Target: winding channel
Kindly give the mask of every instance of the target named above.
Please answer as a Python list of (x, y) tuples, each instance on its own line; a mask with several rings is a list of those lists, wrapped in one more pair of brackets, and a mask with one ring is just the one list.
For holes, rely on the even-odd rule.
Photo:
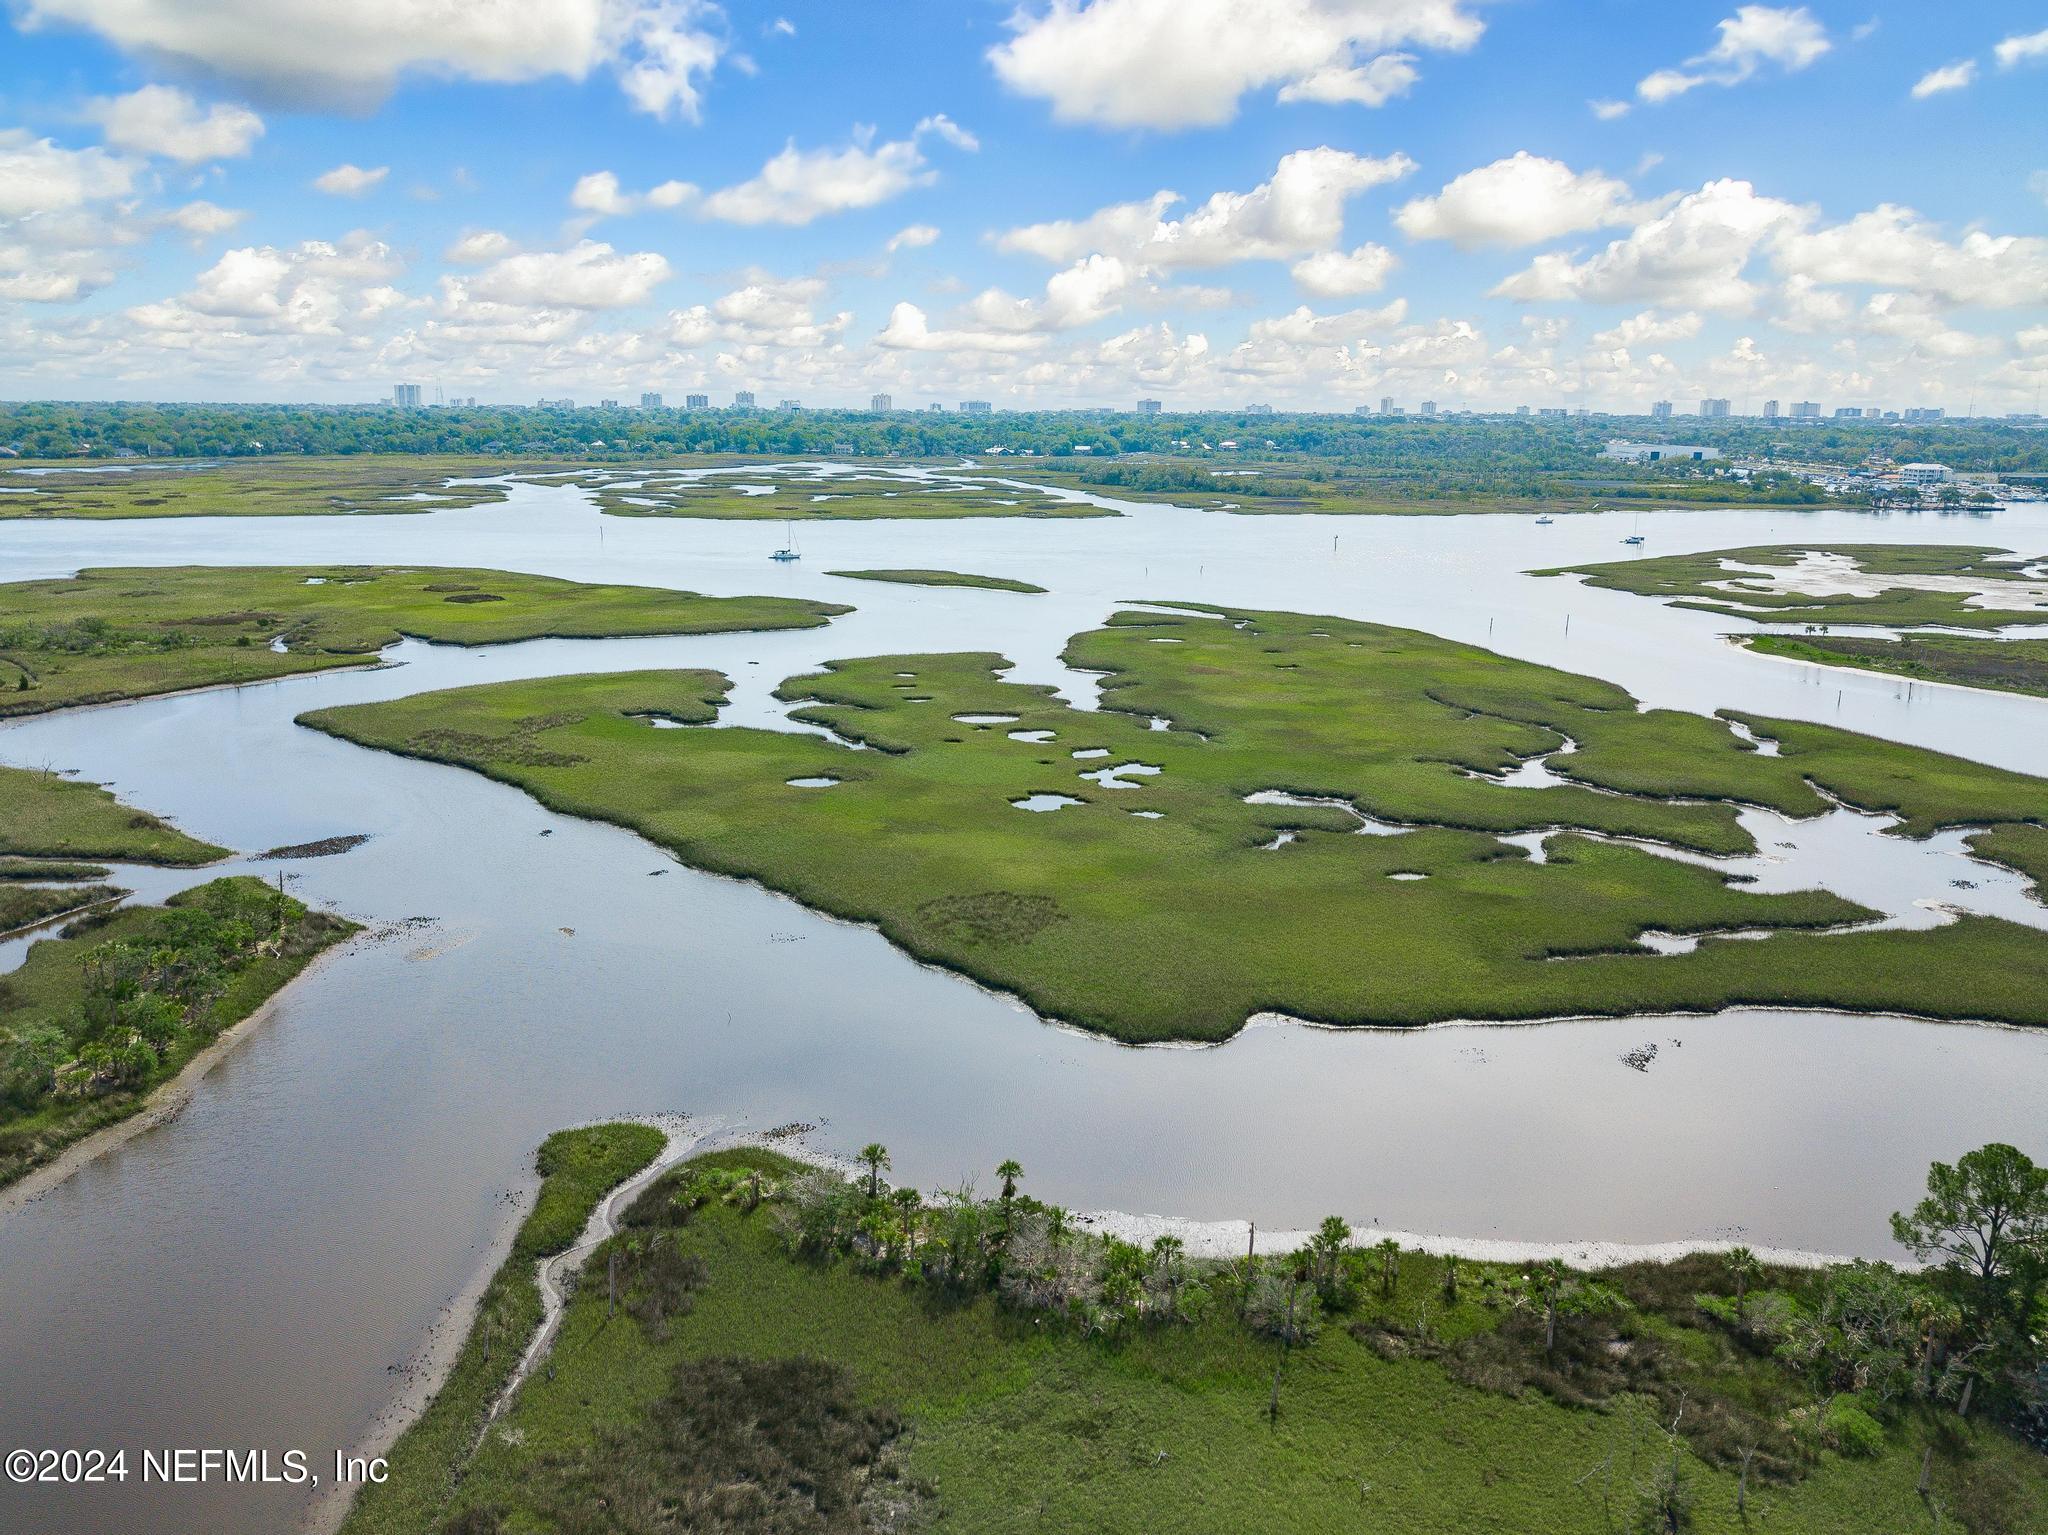
[[(75, 768), (205, 839), (246, 851), (367, 832), (354, 852), (284, 865), (298, 895), (366, 921), (374, 932), (310, 973), (197, 1085), (183, 1110), (0, 1220), (0, 1443), (302, 1446), (316, 1463), (367, 1441), (451, 1305), (505, 1251), (535, 1144), (554, 1128), (602, 1117), (683, 1113), (756, 1129), (805, 1120), (824, 1148), (886, 1142), (898, 1177), (930, 1189), (1017, 1157), (1034, 1192), (1069, 1206), (1302, 1228), (1333, 1211), (1390, 1229), (1526, 1241), (1740, 1238), (1756, 1245), (1884, 1255), (1886, 1215), (1917, 1187), (1927, 1163), (1995, 1137), (2038, 1140), (2048, 1088), (2048, 1034), (1892, 1018), (1740, 1010), (1719, 1015), (1345, 1033), (1263, 1020), (1217, 1049), (1130, 1049), (1040, 1022), (1019, 1007), (754, 886), (694, 873), (628, 832), (553, 815), (517, 791), (459, 770), (366, 751), (293, 725), (303, 710), (502, 678), (665, 665), (714, 666), (737, 684), (722, 722), (785, 725), (772, 686), (831, 657), (954, 649), (1001, 650), (1029, 680), (1091, 707), (1097, 681), (1058, 662), (1064, 639), (1137, 598), (1277, 607), (1405, 624), (1617, 682), (1648, 704), (1812, 718), (2032, 772), (2048, 761), (2048, 702), (1763, 659), (1719, 641), (1730, 621), (1523, 571), (1624, 555), (1620, 536), (1641, 526), (1652, 554), (1780, 542), (1969, 542), (2048, 552), (2048, 507), (2015, 508), (1987, 520), (1754, 511), (1559, 517), (1239, 517), (1133, 505), (1125, 518), (851, 523), (806, 526), (798, 565), (771, 564), (781, 524), (600, 517), (579, 489), (518, 486), (507, 504), (413, 516), (0, 524), (0, 574), (14, 581), (107, 564), (460, 563), (708, 591), (829, 597), (859, 609), (816, 631), (457, 648), (402, 643), (380, 667), (34, 719), (0, 728), (0, 762)], [(119, 1528), (271, 1535), (311, 1503), (306, 1489), (126, 1488), (9, 1503), (26, 1527), (62, 1535)], [(1012, 576), (1050, 588), (1044, 596), (839, 581), (826, 569), (921, 566)], [(1904, 909), (1978, 866), (1938, 850), (1900, 865)], [(196, 876), (124, 869), (121, 882), (157, 897)]]

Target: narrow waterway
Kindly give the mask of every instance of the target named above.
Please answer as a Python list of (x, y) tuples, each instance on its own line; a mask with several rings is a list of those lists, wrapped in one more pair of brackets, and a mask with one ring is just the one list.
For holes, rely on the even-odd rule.
[[(363, 750), (293, 725), (305, 709), (508, 677), (664, 665), (715, 666), (738, 684), (725, 721), (782, 724), (773, 684), (834, 656), (991, 649), (1088, 706), (1095, 684), (1057, 661), (1064, 640), (1132, 598), (1286, 607), (1411, 625), (1618, 682), (1650, 704), (1814, 718), (2030, 771), (2048, 759), (2048, 702), (1768, 661), (1719, 641), (1730, 621), (1522, 571), (1625, 554), (1619, 538), (1640, 525), (1652, 554), (1782, 541), (1999, 543), (2048, 551), (2048, 514), (2038, 507), (1983, 520), (1752, 512), (1532, 519), (1239, 517), (1135, 506), (1124, 519), (807, 525), (796, 566), (771, 564), (782, 524), (600, 518), (571, 487), (523, 487), (508, 504), (421, 516), (0, 525), (0, 578), (24, 579), (106, 564), (366, 562), (481, 565), (726, 593), (781, 592), (857, 604), (826, 629), (757, 635), (393, 649), (390, 666), (35, 719), (0, 729), (0, 762), (72, 768), (242, 854), (349, 832), (371, 837), (349, 854), (282, 864), (296, 892), (382, 929), (309, 974), (204, 1082), (184, 1112), (0, 1220), (0, 1444), (303, 1447), (318, 1461), (360, 1442), (440, 1316), (506, 1235), (532, 1146), (552, 1128), (605, 1114), (686, 1111), (757, 1124), (807, 1121), (824, 1147), (886, 1141), (899, 1175), (929, 1189), (1019, 1158), (1032, 1191), (1066, 1204), (1306, 1226), (1330, 1211), (1397, 1229), (1546, 1240), (1739, 1236), (1756, 1244), (1885, 1254), (1885, 1214), (1911, 1198), (1928, 1162), (1996, 1137), (2038, 1142), (2048, 1087), (2048, 1034), (1900, 1019), (1771, 1013), (1363, 1033), (1261, 1023), (1218, 1049), (1127, 1049), (1067, 1030), (759, 888), (693, 873), (630, 833), (566, 819), (474, 774)], [(303, 1490), (129, 1487), (50, 1496), (0, 1488), (0, 1527), (48, 1531), (278, 1531), (306, 1502)], [(1981, 870), (1951, 847), (1854, 869), (1847, 826), (1798, 855), (1914, 904)], [(827, 569), (924, 565), (1033, 580), (1047, 596), (841, 581)], [(142, 871), (130, 884), (157, 896), (201, 876)]]

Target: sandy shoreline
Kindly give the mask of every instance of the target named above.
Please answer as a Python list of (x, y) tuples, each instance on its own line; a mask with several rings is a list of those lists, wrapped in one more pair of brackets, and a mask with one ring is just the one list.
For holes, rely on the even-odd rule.
[(0, 1219), (38, 1199), (88, 1165), (137, 1136), (171, 1122), (189, 1103), (203, 1078), (257, 1027), (268, 1020), (299, 981), (357, 940), (352, 937), (321, 951), (248, 1016), (225, 1029), (188, 1061), (175, 1076), (157, 1087), (134, 1113), (71, 1144), (51, 1160), (0, 1192)]

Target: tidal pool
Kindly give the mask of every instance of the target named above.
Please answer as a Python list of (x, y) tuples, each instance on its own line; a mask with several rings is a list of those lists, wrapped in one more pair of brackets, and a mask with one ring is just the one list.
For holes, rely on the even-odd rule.
[[(759, 887), (689, 871), (631, 833), (548, 813), (520, 792), (464, 771), (363, 750), (292, 725), (304, 710), (519, 676), (674, 665), (717, 668), (735, 682), (718, 724), (797, 728), (771, 690), (833, 657), (1000, 650), (1025, 680), (1094, 707), (1100, 680), (1058, 662), (1066, 638), (1134, 598), (1278, 607), (1411, 625), (1620, 683), (1648, 704), (1812, 718), (2031, 771), (2048, 759), (2048, 702), (1770, 661), (1718, 641), (1729, 621), (1521, 571), (1604, 556), (1635, 517), (1250, 518), (1134, 506), (1126, 518), (946, 522), (946, 562), (1046, 585), (1033, 605), (977, 589), (872, 586), (855, 612), (817, 631), (458, 648), (403, 643), (387, 665), (0, 726), (0, 762), (75, 768), (199, 836), (247, 852), (363, 832), (372, 840), (340, 857), (194, 871), (118, 869), (116, 880), (150, 898), (245, 867), (372, 925), (375, 933), (312, 970), (206, 1080), (185, 1111), (0, 1221), (0, 1443), (355, 1446), (386, 1407), (453, 1297), (497, 1261), (536, 1142), (561, 1125), (610, 1114), (673, 1111), (812, 1125), (826, 1148), (886, 1142), (900, 1178), (933, 1189), (1020, 1159), (1031, 1191), (1064, 1204), (1309, 1226), (1329, 1212), (1396, 1229), (1541, 1240), (1718, 1237), (1844, 1253), (1887, 1254), (1886, 1215), (1912, 1198), (1928, 1162), (2003, 1137), (2040, 1152), (2048, 1034), (1892, 1018), (1741, 1010), (1719, 1015), (1351, 1033), (1262, 1020), (1222, 1047), (1131, 1049), (1064, 1028)], [(931, 564), (933, 525), (879, 521), (806, 526), (803, 566), (773, 565), (774, 524), (599, 516), (573, 486), (515, 487), (507, 504), (407, 517), (0, 523), (0, 571), (21, 580), (106, 564), (472, 564), (731, 594), (828, 595), (824, 567)], [(304, 1504), (295, 1490), (130, 1487), (55, 1498), (8, 1489), (0, 1524), (70, 1535), (116, 1529), (275, 1535)], [(2036, 555), (2048, 547), (2048, 508), (2030, 506), (1983, 524), (1783, 512), (1642, 514), (1660, 552), (1794, 541), (2002, 542)], [(1855, 866), (1866, 828), (1808, 824), (1812, 866), (1846, 882), (1881, 881), (1915, 912), (1975, 869), (1945, 846), (1906, 844), (1921, 868)], [(1646, 1073), (1622, 1057), (1658, 1043)]]

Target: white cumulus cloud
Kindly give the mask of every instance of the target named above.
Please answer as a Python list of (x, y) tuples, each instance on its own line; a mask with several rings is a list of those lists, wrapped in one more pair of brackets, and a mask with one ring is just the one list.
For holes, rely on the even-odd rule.
[(925, 312), (915, 304), (903, 300), (895, 305), (885, 326), (875, 337), (877, 345), (891, 350), (921, 352), (978, 352), (1015, 354), (1032, 350), (1043, 344), (1043, 337), (1033, 334), (957, 329), (932, 329)]
[(2006, 37), (1995, 46), (1994, 56), (2000, 69), (2011, 68), (2021, 64), (2048, 58), (2048, 27), (2030, 34), (2018, 34)]
[(640, 303), (671, 273), (668, 261), (655, 252), (622, 253), (602, 242), (583, 240), (565, 250), (517, 253), (501, 257), (469, 281), (469, 291), (480, 300), (509, 305), (557, 306), (580, 310), (616, 308)]
[(1967, 59), (1930, 70), (1913, 85), (1909, 94), (1915, 100), (1966, 88), (1975, 81), (1978, 65), (1974, 59)]
[(260, 115), (240, 105), (216, 103), (203, 110), (189, 94), (172, 86), (148, 85), (126, 95), (98, 98), (87, 104), (86, 115), (101, 126), (105, 142), (113, 148), (193, 164), (247, 155), (266, 129)]
[(179, 60), (280, 98), (364, 106), (380, 100), (405, 76), (419, 74), (506, 84), (559, 76), (580, 80), (608, 68), (635, 107), (662, 117), (674, 112), (693, 121), (701, 114), (701, 87), (726, 49), (723, 13), (705, 0), (371, 0), (24, 0), (20, 13), (27, 27), (69, 23), (90, 29), (131, 54)]
[(1392, 251), (1378, 244), (1368, 243), (1348, 252), (1336, 250), (1315, 253), (1294, 264), (1290, 272), (1297, 285), (1304, 291), (1320, 297), (1342, 297), (1377, 291), (1382, 288), (1397, 261)]
[(1059, 121), (1160, 129), (1223, 125), (1233, 119), (1245, 94), (1276, 88), (1282, 100), (1378, 104), (1405, 91), (1415, 78), (1412, 60), (1388, 52), (1406, 47), (1462, 51), (1477, 41), (1484, 27), (1461, 0), (1054, 0), (1024, 6), (1011, 18), (1012, 37), (988, 53), (996, 74), (1013, 92), (1048, 101)]
[(923, 120), (908, 138), (874, 144), (871, 133), (861, 131), (846, 148), (801, 150), (792, 141), (749, 180), (711, 193), (701, 204), (705, 216), (742, 225), (778, 224), (805, 225), (825, 215), (874, 206), (936, 180), (937, 174), (927, 163), (919, 141), (933, 134), (964, 150), (977, 147), (974, 137), (942, 115)]
[(344, 163), (329, 170), (314, 178), (312, 185), (318, 190), (332, 196), (358, 197), (377, 187), (389, 176), (389, 166), (366, 168), (350, 163)]
[(1719, 37), (1713, 47), (1687, 60), (1682, 67), (1656, 70), (1638, 83), (1637, 93), (1645, 102), (1660, 103), (1704, 85), (1731, 86), (1748, 80), (1767, 64), (1791, 73), (1807, 68), (1833, 47), (1825, 29), (1806, 7), (1777, 7), (1748, 3), (1739, 7), (1735, 15), (1718, 22)]
[(1574, 232), (1633, 222), (1640, 214), (1625, 183), (1596, 171), (1576, 172), (1561, 162), (1519, 151), (1512, 156), (1462, 174), (1435, 194), (1411, 200), (1396, 212), (1395, 223), (1409, 238), (1449, 240), (1462, 248), (1489, 245), (1517, 246), (1541, 242)]

